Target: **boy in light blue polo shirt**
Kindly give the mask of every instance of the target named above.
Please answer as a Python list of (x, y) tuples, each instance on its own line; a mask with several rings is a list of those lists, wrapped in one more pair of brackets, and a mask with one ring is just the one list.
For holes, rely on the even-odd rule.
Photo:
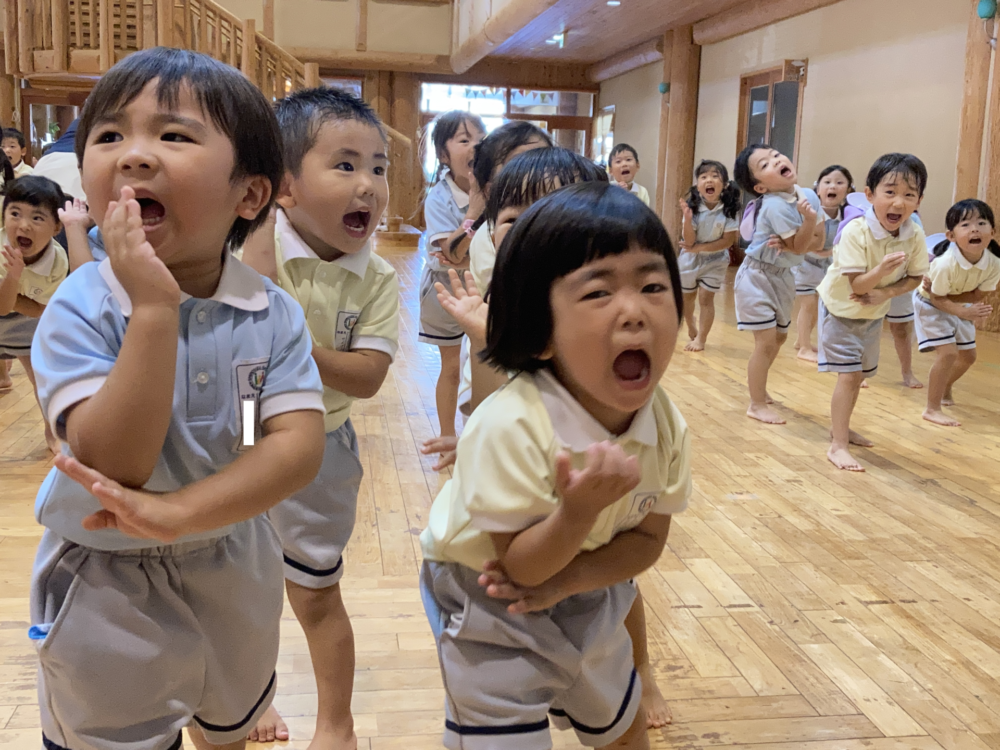
[(40, 322), (32, 353), (44, 414), (65, 447), (39, 492), (35, 511), (44, 531), (33, 571), (30, 636), (39, 644), (39, 699), (46, 750), (177, 750), (188, 725), (196, 748), (237, 750), (273, 695), (283, 591), (279, 539), (263, 512), (310, 482), (322, 463), (323, 391), (301, 309), (289, 296), (229, 255), (265, 215), (281, 180), (280, 133), (269, 103), (239, 72), (201, 54), (160, 48), (133, 54), (110, 70), (95, 87), (81, 118), (77, 147), (85, 189), (106, 243), (108, 259), (83, 265), (57, 290)]

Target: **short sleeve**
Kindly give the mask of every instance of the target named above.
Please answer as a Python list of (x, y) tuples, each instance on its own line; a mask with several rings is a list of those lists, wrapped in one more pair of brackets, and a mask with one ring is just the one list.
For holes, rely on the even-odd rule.
[(764, 202), (758, 222), (760, 224), (766, 222), (772, 233), (777, 235), (783, 239), (788, 239), (797, 233), (802, 224), (802, 216), (797, 212), (796, 204), (787, 202), (780, 198)]
[(730, 217), (726, 216), (725, 221), (724, 229), (724, 233), (735, 232), (739, 230), (739, 221), (737, 217)]
[(427, 240), (429, 245), (449, 236), (457, 230), (462, 223), (461, 219), (456, 220), (457, 208), (447, 183), (443, 180), (435, 185), (429, 192), (424, 206)]
[[(57, 245), (55, 249), (56, 254), (50, 274), (43, 279), (36, 279), (39, 283), (27, 284), (32, 288), (22, 288), (21, 294), (42, 305), (47, 305), (62, 282), (67, 278), (69, 271), (68, 257), (62, 247)], [(26, 286), (26, 278), (22, 274), (22, 287)]]
[(326, 411), (322, 398), (323, 386), (318, 369), (312, 357), (312, 341), (307, 329), (304, 314), (300, 306), (286, 293), (268, 281), (264, 281), (268, 289), (269, 305), (269, 315), (272, 319), (273, 340), (271, 358), (261, 391), (260, 402), (260, 417), (262, 422), (283, 413), (303, 410), (318, 411), (322, 413)]
[(907, 273), (907, 277), (922, 277), (928, 273), (930, 265), (927, 250), (926, 236), (921, 228), (916, 230), (911, 242), (911, 246), (908, 252)]
[(354, 330), (351, 345), (351, 350), (371, 350), (384, 352), (394, 359), (398, 345), (399, 311), (399, 290), (398, 279), (394, 268), (380, 277), (376, 291), (366, 306), (362, 310)]
[[(671, 428), (670, 441), (670, 457), (664, 490), (651, 512), (659, 514), (672, 514), (681, 512), (686, 509), (693, 490), (691, 464), (691, 434), (684, 418), (672, 403), (668, 403)], [(661, 431), (661, 440), (665, 437)]]
[[(992, 262), (986, 277), (978, 288), (984, 292), (991, 292), (996, 290), (1000, 284), (1000, 261)], [(987, 253), (991, 252), (987, 249)]]
[(951, 268), (953, 267), (946, 256), (931, 264), (927, 275), (931, 280), (931, 294), (939, 297), (948, 296), (951, 292)]
[(865, 225), (863, 220), (855, 220), (844, 229), (839, 242), (835, 247), (834, 252), (837, 262), (842, 274), (857, 273), (865, 273), (868, 269), (869, 264), (864, 231)]

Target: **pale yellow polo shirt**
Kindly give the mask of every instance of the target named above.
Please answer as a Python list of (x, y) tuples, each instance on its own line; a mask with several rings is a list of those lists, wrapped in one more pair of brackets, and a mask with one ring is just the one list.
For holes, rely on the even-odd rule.
[(460, 440), (453, 478), (446, 483), (432, 505), (427, 526), (420, 538), (424, 559), (459, 563), (476, 570), (496, 555), (490, 534), (519, 532), (550, 515), (560, 503), (555, 487), (555, 456), (563, 449), (570, 451), (575, 469), (584, 468), (587, 449), (594, 443), (609, 440), (622, 446), (627, 453), (638, 457), (643, 477), (638, 487), (603, 511), (580, 549), (588, 552), (607, 544), (620, 532), (638, 526), (649, 513), (672, 514), (685, 510), (692, 488), (690, 435), (683, 417), (660, 386), (634, 418), (631, 426), (621, 437), (609, 434), (566, 390), (547, 370), (534, 374), (522, 373), (486, 400), (471, 417)]
[(633, 182), (630, 189), (632, 193), (636, 195), (647, 207), (650, 206), (650, 196), (648, 190), (644, 187), (636, 182)]
[(13, 168), (14, 170), (15, 179), (25, 176), (33, 174), (34, 169), (29, 165), (22, 159), (18, 166)]
[(931, 279), (932, 285), (929, 293), (922, 285), (917, 289), (924, 298), (930, 299), (931, 295), (940, 296), (960, 295), (977, 289), (986, 292), (995, 291), (1000, 283), (1000, 259), (987, 249), (980, 260), (974, 264), (967, 260), (955, 243), (951, 243), (948, 249), (931, 263), (927, 276)]
[[(339, 351), (373, 350), (384, 352), (394, 359), (398, 344), (399, 288), (396, 272), (389, 263), (372, 252), (370, 243), (357, 254), (343, 256), (332, 262), (323, 261), (305, 242), (292, 226), (284, 212), (278, 210), (275, 234), (279, 285), (296, 299), (303, 308), (314, 345)], [(323, 399), (326, 410), (325, 425), (327, 433), (337, 429), (349, 418), (354, 398), (325, 386)]]
[(469, 253), (470, 269), (472, 273), (478, 290), (485, 297), (486, 291), (491, 281), (497, 256), (497, 249), (494, 245), (488, 222), (484, 222), (475, 233), (470, 243)]
[[(57, 288), (70, 272), (67, 252), (53, 239), (40, 257), (33, 264), (24, 266), (17, 293), (42, 305), (47, 305)], [(0, 262), (0, 281), (7, 277), (7, 268)], [(0, 232), (0, 245), (9, 243), (5, 232)]]
[(907, 252), (907, 260), (892, 273), (880, 280), (875, 287), (882, 288), (893, 285), (906, 277), (923, 277), (929, 269), (928, 254), (924, 230), (910, 217), (901, 228), (895, 237), (882, 227), (871, 207), (863, 218), (851, 221), (843, 230), (839, 242), (833, 249), (832, 263), (817, 290), (828, 311), (835, 316), (852, 319), (878, 319), (888, 314), (891, 302), (887, 301), (879, 305), (866, 306), (851, 300), (852, 288), (847, 274), (864, 273), (876, 267), (886, 255), (898, 252)]

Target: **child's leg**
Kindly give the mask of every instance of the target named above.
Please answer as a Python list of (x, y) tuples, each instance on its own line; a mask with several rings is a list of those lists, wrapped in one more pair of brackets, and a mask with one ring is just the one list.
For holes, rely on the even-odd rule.
[(218, 745), (209, 743), (205, 738), (200, 728), (193, 724), (189, 727), (189, 734), (196, 750), (244, 750), (246, 746), (246, 740), (239, 740), (235, 742)]
[[(38, 396), (37, 388), (33, 370), (31, 365), (30, 356), (17, 357), (18, 358), (32, 386), (34, 394), (40, 410), (42, 409)], [(43, 413), (44, 430), (45, 440), (50, 451), (54, 454), (58, 454), (60, 450), (59, 442), (52, 432), (47, 419)]]
[(896, 350), (900, 362), (903, 381), (906, 387), (916, 389), (923, 388), (923, 384), (915, 378), (912, 368), (913, 324), (910, 322), (890, 323), (889, 327), (893, 337)]
[(958, 362), (958, 350), (956, 344), (950, 343), (936, 347), (936, 357), (929, 374), (926, 408), (922, 416), (926, 420), (945, 426), (960, 426), (959, 422), (942, 412), (942, 402), (947, 388), (950, 382), (950, 377)]
[[(684, 316), (688, 329), (689, 338), (693, 341), (698, 337), (698, 329), (695, 310), (698, 295), (697, 290), (691, 292), (683, 291), (684, 309)], [(704, 308), (701, 313), (704, 315)]]
[(631, 639), (635, 667), (642, 680), (643, 693), (640, 714), (646, 717), (646, 728), (660, 728), (672, 722), (672, 713), (661, 692), (652, 673), (648, 652), (648, 645), (643, 600), (641, 594), (637, 586), (636, 598), (625, 620), (625, 626)]
[(954, 383), (968, 371), (975, 362), (977, 357), (975, 348), (970, 350), (959, 350), (958, 355), (958, 361), (954, 367), (948, 381), (945, 391), (945, 397), (941, 402), (950, 401), (950, 405), (954, 405), (954, 400), (952, 390)]
[(794, 345), (799, 359), (811, 362), (817, 362), (817, 349), (811, 345), (812, 332), (816, 325), (818, 312), (818, 294), (799, 296), (800, 306), (797, 318), (797, 341)]
[(632, 724), (625, 734), (612, 743), (597, 750), (649, 750), (650, 746), (646, 718), (641, 710), (637, 714)]
[(704, 350), (707, 341), (707, 337), (714, 323), (715, 315), (715, 292), (704, 288), (699, 288), (697, 295), (698, 301), (700, 308), (700, 317), (697, 337), (685, 347), (685, 351), (700, 351)]
[(831, 404), (832, 438), (827, 458), (838, 468), (853, 471), (865, 471), (850, 453), (850, 419), (856, 404), (864, 374), (859, 371), (839, 373)]
[(454, 436), (458, 393), (461, 377), (460, 358), (461, 346), (440, 346), (441, 368), (436, 389), (436, 403), (439, 420), (441, 436)]
[(769, 397), (767, 393), (767, 381), (769, 369), (773, 363), (787, 334), (778, 332), (775, 328), (754, 331), (755, 347), (748, 364), (748, 381), (751, 403), (746, 416), (770, 424), (784, 424), (785, 422), (769, 405)]
[(0, 390), (5, 390), (11, 388), (13, 384), (10, 374), (10, 370), (13, 362), (13, 360), (2, 360), (0, 363)]

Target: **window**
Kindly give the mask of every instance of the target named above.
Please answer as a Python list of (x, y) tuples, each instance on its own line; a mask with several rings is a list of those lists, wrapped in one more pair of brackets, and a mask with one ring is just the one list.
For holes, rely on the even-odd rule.
[(326, 86), (339, 89), (352, 94), (359, 98), (362, 98), (362, 79), (353, 77), (324, 77), (321, 82)]
[(752, 144), (768, 144), (791, 158), (797, 164), (802, 96), (806, 80), (807, 60), (788, 60), (780, 67), (741, 77), (739, 124), (737, 138), (737, 152)]
[(606, 166), (611, 151), (614, 145), (614, 131), (615, 107), (611, 105), (601, 109), (594, 121), (594, 134), (592, 148), (592, 158), (599, 164)]

